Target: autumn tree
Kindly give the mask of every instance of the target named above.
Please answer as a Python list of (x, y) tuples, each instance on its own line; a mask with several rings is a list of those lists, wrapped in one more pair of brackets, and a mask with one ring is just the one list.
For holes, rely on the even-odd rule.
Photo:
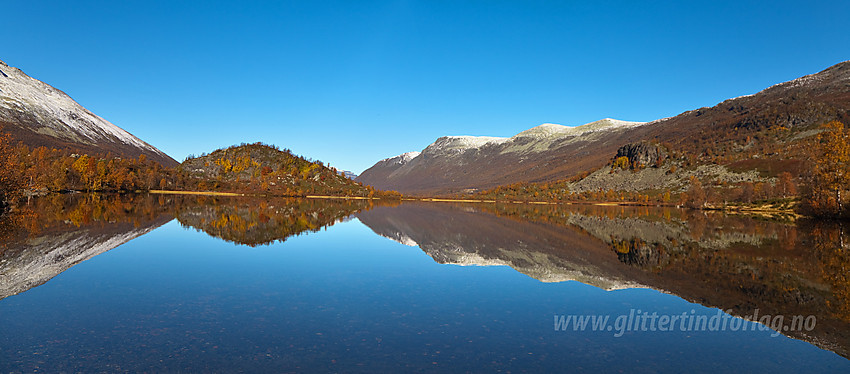
[(700, 180), (696, 176), (691, 176), (688, 190), (686, 194), (686, 199), (685, 203), (688, 207), (697, 209), (704, 207), (707, 201), (706, 193), (704, 189)]
[(629, 168), (630, 164), (630, 162), (629, 158), (625, 156), (621, 156), (621, 157), (616, 158), (613, 163), (613, 168), (618, 168), (625, 169)]
[(23, 187), (21, 173), (20, 169), (15, 159), (11, 136), (6, 133), (0, 133), (0, 212), (6, 209), (6, 200)]
[(809, 206), (813, 213), (817, 215), (829, 215), (838, 216), (844, 213), (844, 192), (850, 185), (850, 134), (842, 123), (834, 121), (823, 126), (825, 130), (818, 135), (815, 147), (813, 176), (809, 190), (804, 199), (804, 203)]
[(787, 198), (785, 197), (796, 195), (797, 191), (796, 186), (790, 173), (786, 171), (780, 174), (778, 183), (777, 190), (782, 196), (782, 198)]

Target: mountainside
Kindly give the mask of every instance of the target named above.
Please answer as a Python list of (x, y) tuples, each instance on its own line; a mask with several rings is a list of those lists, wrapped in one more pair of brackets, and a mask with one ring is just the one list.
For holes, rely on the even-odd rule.
[(581, 170), (588, 158), (605, 149), (616, 150), (618, 142), (612, 141), (630, 129), (644, 125), (643, 123), (605, 119), (576, 127), (546, 124), (524, 131), (510, 138), (461, 136), (449, 136), (440, 138), (421, 152), (413, 152), (383, 160), (361, 174), (356, 180), (378, 188), (396, 190), (403, 193), (438, 193), (459, 192), (465, 189), (479, 189), (520, 181), (553, 179), (568, 175), (574, 170)]
[(11, 67), (0, 60), (0, 127), (2, 131), (11, 133), (14, 139), (32, 147), (45, 146), (49, 148), (67, 149), (78, 153), (99, 154), (111, 154), (134, 158), (143, 155), (166, 166), (173, 166), (178, 163), (166, 154), (122, 129), (87, 110), (63, 92), (45, 83), (30, 77), (17, 68)]
[(646, 141), (665, 146), (693, 164), (729, 164), (750, 159), (806, 159), (794, 146), (801, 140), (817, 133), (817, 126), (832, 120), (846, 121), (850, 116), (850, 62), (843, 62), (818, 73), (773, 86), (755, 94), (726, 100), (713, 107), (688, 111), (677, 116), (645, 123), (620, 121), (607, 119), (576, 127), (545, 124), (522, 132), (511, 138), (473, 137), (442, 137), (414, 157), (399, 156), (381, 161), (362, 173), (356, 180), (378, 188), (396, 190), (403, 193), (443, 194), (485, 189), (518, 182), (549, 182), (568, 178), (597, 169), (609, 163), (622, 146)]

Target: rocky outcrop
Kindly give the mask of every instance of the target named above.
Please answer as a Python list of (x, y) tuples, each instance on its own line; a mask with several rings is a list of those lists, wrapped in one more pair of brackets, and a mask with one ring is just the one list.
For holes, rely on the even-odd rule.
[(642, 142), (626, 144), (618, 149), (615, 159), (622, 157), (628, 158), (630, 165), (641, 167), (646, 167), (650, 166), (661, 165), (668, 155), (658, 146), (645, 141)]

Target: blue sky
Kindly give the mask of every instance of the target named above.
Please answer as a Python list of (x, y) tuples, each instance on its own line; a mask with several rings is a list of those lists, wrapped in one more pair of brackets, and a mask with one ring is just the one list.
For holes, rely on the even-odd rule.
[(850, 58), (850, 2), (646, 1), (304, 1), (300, 2), (176, 1), (36, 1), (2, 0), (0, 59), (68, 93), (85, 107), (179, 159), (241, 142), (264, 141), (343, 169), (360, 172), (380, 159), (423, 148), (443, 135), (509, 136), (545, 122), (574, 126), (607, 117), (637, 121), (654, 120), (757, 91), (777, 83), (816, 72)]

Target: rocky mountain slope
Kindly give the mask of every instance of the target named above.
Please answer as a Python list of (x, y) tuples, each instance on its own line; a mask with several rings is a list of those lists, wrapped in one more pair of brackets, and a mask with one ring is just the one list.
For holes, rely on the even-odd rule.
[(80, 153), (97, 154), (110, 154), (133, 158), (143, 155), (166, 166), (173, 166), (178, 163), (168, 155), (126, 131), (87, 110), (63, 92), (45, 83), (30, 77), (17, 68), (11, 67), (0, 60), (0, 127), (2, 131), (11, 133), (14, 139), (32, 147), (44, 146), (52, 148), (67, 149)]
[(790, 145), (817, 132), (817, 126), (832, 120), (847, 121), (850, 117), (850, 62), (843, 62), (820, 72), (770, 87), (756, 94), (726, 100), (710, 108), (700, 108), (672, 117), (645, 123), (629, 122), (606, 119), (576, 127), (545, 124), (522, 132), (511, 138), (453, 136), (440, 138), (420, 153), (411, 153), (380, 161), (360, 175), (356, 180), (380, 188), (415, 194), (445, 194), (484, 189), (517, 182), (548, 182), (568, 178), (597, 169), (607, 164), (622, 146), (642, 142), (665, 144), (667, 149), (701, 164), (729, 163), (747, 158), (776, 159), (801, 158)]

